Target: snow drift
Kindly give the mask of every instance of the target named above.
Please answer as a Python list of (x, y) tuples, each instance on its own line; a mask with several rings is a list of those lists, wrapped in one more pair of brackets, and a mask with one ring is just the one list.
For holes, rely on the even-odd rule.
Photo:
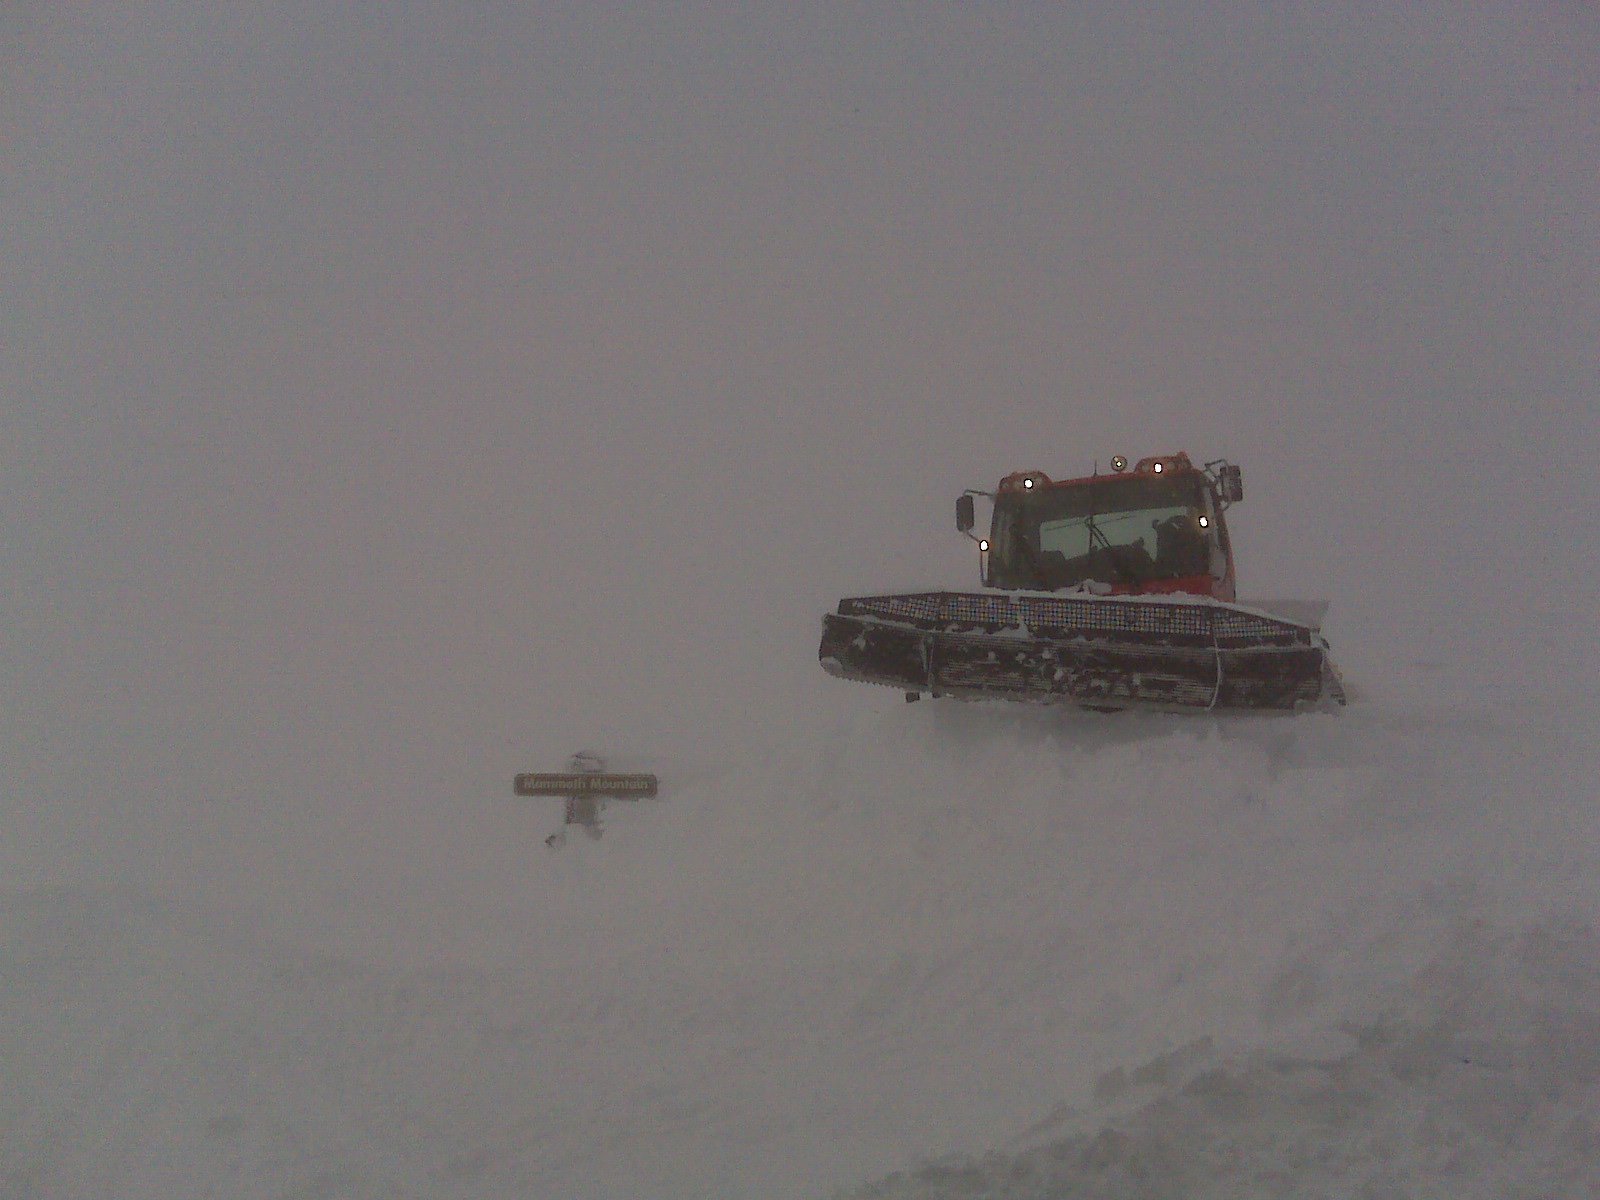
[(476, 871), (382, 882), (292, 846), (301, 896), (269, 913), (232, 904), (218, 881), (185, 899), (110, 889), (7, 889), (0, 991), (12, 1053), (0, 1125), (7, 1194), (688, 1197), (712, 1195), (821, 1196), (878, 1177), (860, 1196), (1287, 1195), (1422, 1185), (1489, 1197), (1513, 1186), (1578, 1197), (1600, 1180), (1597, 895), (1591, 748), (1481, 710), (1396, 708), (1379, 701), (1341, 713), (1294, 718), (1078, 717), (952, 702), (843, 713), (830, 733), (736, 761), (670, 764), (660, 801), (608, 808), (605, 837), (546, 851), (555, 808), (491, 800), (486, 820), (460, 832)]

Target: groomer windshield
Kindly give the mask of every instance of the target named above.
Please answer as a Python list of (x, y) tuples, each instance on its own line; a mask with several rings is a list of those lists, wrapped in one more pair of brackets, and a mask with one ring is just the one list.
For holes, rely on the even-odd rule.
[(1005, 491), (996, 498), (989, 566), (992, 587), (1055, 590), (1093, 581), (1113, 586), (1136, 587), (1148, 581), (1178, 579), (1209, 573), (1216, 525), (1210, 488), (1200, 471), (1186, 470), (1157, 474), (1121, 474)]

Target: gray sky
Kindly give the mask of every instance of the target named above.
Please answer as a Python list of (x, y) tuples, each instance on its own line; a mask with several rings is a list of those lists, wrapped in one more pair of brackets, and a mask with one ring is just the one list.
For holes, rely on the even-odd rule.
[[(949, 528), (953, 496), (1022, 466), (1075, 475), (1098, 460), (1181, 448), (1243, 463), (1248, 498), (1233, 517), (1246, 593), (1330, 596), (1336, 649), (1459, 661), (1482, 653), (1456, 635), (1490, 640), (1484, 670), (1591, 656), (1596, 525), (1600, 16), (1588, 5), (1140, 5), (653, 6), (643, 13), (582, 6), (220, 6), (174, 2), (143, 7), (16, 4), (0, 11), (0, 571), (6, 598), (2, 788), (25, 837), (66, 842), (154, 800), (470, 807), (579, 745), (715, 753), (882, 698), (823, 678), (814, 661), (819, 614), (845, 593), (975, 582), (970, 547)], [(1537, 635), (1508, 602), (1536, 579)]]

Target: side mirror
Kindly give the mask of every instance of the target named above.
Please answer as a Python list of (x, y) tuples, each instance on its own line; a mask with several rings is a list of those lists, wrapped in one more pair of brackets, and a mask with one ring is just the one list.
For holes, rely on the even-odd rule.
[(1228, 465), (1221, 468), (1219, 472), (1219, 482), (1223, 499), (1230, 503), (1241, 501), (1243, 497), (1241, 470), (1237, 465)]
[(974, 499), (971, 494), (962, 494), (956, 502), (956, 525), (958, 532), (967, 533), (975, 526), (975, 510)]

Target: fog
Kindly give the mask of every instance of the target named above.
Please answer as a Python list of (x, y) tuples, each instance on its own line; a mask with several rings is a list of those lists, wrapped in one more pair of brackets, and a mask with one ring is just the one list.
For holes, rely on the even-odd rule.
[(954, 496), (1024, 467), (1062, 476), (1173, 449), (1242, 464), (1247, 498), (1231, 515), (1244, 595), (1330, 598), (1329, 637), (1353, 687), (1426, 697), (1440, 678), (1589, 729), (1597, 603), (1600, 269), (1600, 18), (1586, 5), (1207, 6), (687, 6), (639, 12), (544, 6), (273, 6), (246, 12), (175, 1), (145, 7), (8, 5), (0, 17), (0, 562), (8, 629), (0, 644), (0, 880), (19, 889), (114, 878), (161, 894), (226, 894), (244, 876), (266, 881), (250, 902), (287, 904), (298, 854), (364, 884), (399, 868), (381, 833), (398, 825), (438, 839), (438, 873), (467, 866), (457, 835), (505, 799), (515, 771), (557, 768), (583, 745), (684, 780), (736, 755), (758, 759), (898, 697), (824, 678), (815, 660), (819, 616), (845, 594), (977, 583), (971, 546), (951, 527)]

